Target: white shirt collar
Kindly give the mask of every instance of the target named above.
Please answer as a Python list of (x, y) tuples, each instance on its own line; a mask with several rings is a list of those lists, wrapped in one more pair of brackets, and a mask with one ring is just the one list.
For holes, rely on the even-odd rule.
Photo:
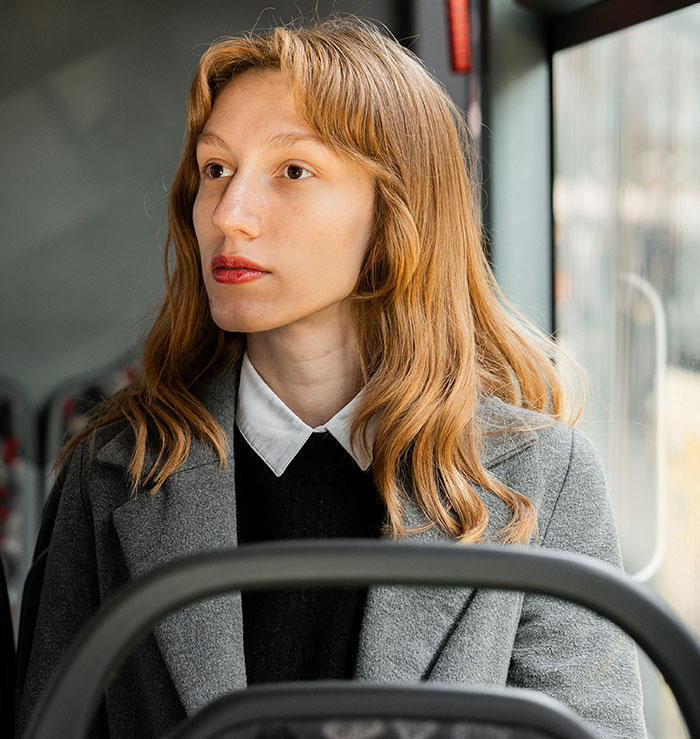
[[(361, 397), (363, 390), (325, 424), (313, 428), (309, 426), (287, 407), (265, 382), (255, 369), (245, 352), (242, 363), (238, 391), (236, 415), (236, 424), (244, 438), (277, 477), (281, 476), (313, 432), (329, 432), (354, 459), (364, 472), (371, 465), (371, 455), (366, 455), (363, 450), (352, 448), (350, 441), (350, 424)], [(373, 442), (372, 425), (367, 436), (371, 446)]]

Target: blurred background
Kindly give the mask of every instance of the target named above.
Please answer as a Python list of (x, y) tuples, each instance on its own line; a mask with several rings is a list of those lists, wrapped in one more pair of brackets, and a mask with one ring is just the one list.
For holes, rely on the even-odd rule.
[[(166, 197), (183, 140), (188, 85), (200, 54), (217, 38), (297, 19), (349, 12), (381, 23), (425, 61), (465, 113), (480, 159), (487, 249), (502, 289), (524, 315), (554, 336), (588, 373), (589, 391), (582, 425), (597, 445), (605, 464), (617, 516), (627, 571), (659, 591), (697, 636), (700, 631), (700, 3), (677, 0), (463, 0), (393, 0), (167, 3), (162, 1), (6, 0), (0, 9), (0, 230), (0, 547), (16, 615), (57, 446), (96, 401), (128, 383), (137, 369), (139, 347), (162, 293), (162, 252), (166, 229)], [(680, 720), (664, 686), (645, 662), (645, 693), (649, 732), (652, 737), (683, 737)]]

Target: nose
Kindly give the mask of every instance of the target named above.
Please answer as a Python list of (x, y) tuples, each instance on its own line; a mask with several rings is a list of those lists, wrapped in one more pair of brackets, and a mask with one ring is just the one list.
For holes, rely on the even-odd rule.
[(250, 239), (254, 239), (260, 234), (261, 224), (262, 194), (251, 176), (244, 175), (239, 171), (231, 177), (212, 213), (212, 222), (215, 228), (225, 236), (243, 236)]

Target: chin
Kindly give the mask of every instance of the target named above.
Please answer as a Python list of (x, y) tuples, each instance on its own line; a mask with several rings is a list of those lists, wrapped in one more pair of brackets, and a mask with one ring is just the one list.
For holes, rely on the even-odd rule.
[(265, 331), (278, 327), (264, 316), (247, 314), (245, 311), (217, 310), (216, 307), (210, 305), (210, 311), (213, 322), (223, 331), (235, 333), (251, 333)]
[(217, 327), (227, 332), (234, 333), (252, 333), (260, 331), (269, 330), (267, 326), (262, 327), (258, 321), (243, 320), (239, 317), (233, 318), (220, 317), (218, 318), (212, 314), (212, 318)]

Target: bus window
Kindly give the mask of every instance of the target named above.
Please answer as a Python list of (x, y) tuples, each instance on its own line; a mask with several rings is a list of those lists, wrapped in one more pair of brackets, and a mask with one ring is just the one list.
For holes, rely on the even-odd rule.
[[(700, 4), (695, 5), (555, 54), (553, 61), (554, 135), (555, 297), (557, 337), (589, 373), (590, 395), (585, 421), (604, 458), (617, 515), (626, 569), (656, 588), (698, 636), (700, 632), (700, 489), (700, 333), (697, 328), (700, 300)], [(683, 736), (683, 731), (665, 695), (659, 696), (655, 681), (645, 689), (650, 733), (657, 736)]]

